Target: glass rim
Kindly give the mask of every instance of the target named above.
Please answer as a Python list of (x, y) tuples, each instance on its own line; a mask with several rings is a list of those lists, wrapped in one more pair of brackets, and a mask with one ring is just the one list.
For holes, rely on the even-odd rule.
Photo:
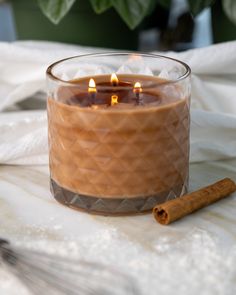
[[(68, 86), (68, 85), (73, 86), (79, 85), (72, 81), (67, 81), (62, 79), (58, 77), (54, 74), (52, 72), (54, 68), (58, 65), (63, 63), (69, 60), (78, 59), (86, 57), (112, 56), (121, 55), (125, 56), (128, 55), (133, 54), (139, 56), (155, 58), (171, 60), (172, 61), (182, 65), (184, 67), (185, 71), (185, 72), (176, 79), (172, 80), (167, 80), (163, 83), (159, 84), (161, 85), (165, 84), (172, 84), (177, 83), (185, 79), (190, 76), (191, 72), (191, 68), (184, 62), (180, 60), (171, 57), (153, 53), (137, 52), (121, 52), (107, 51), (109, 52), (92, 53), (88, 54), (84, 54), (73, 56), (68, 57), (57, 61), (48, 66), (46, 73), (47, 77), (55, 81)], [(109, 86), (99, 86), (102, 88), (109, 88)], [(155, 84), (155, 87), (157, 87), (157, 84)], [(152, 86), (151, 84), (148, 88)], [(144, 88), (146, 88), (145, 85)]]

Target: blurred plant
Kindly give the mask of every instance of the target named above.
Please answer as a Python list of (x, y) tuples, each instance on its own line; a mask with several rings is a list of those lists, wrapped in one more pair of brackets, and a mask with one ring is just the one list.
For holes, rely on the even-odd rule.
[[(171, 7), (171, 2), (176, 0), (89, 0), (94, 11), (98, 14), (100, 14), (113, 7), (117, 12), (130, 29), (133, 29), (139, 25), (145, 17), (151, 13), (155, 8), (158, 2), (164, 7), (168, 9)], [(74, 3), (80, 0), (38, 0), (39, 5), (42, 11), (54, 24), (58, 24), (66, 14), (67, 14)], [(189, 9), (193, 16), (195, 16), (203, 10), (204, 8), (212, 6), (216, 0), (187, 0), (189, 7)], [(236, 24), (236, 0), (221, 0), (223, 7), (224, 11), (228, 17), (232, 22)]]
[[(89, 0), (93, 9), (95, 13), (100, 14), (113, 7), (128, 26), (131, 30), (138, 26), (145, 16), (149, 14), (154, 8), (157, 0)], [(68, 12), (72, 6), (77, 0), (38, 0), (39, 5), (44, 14), (55, 24), (58, 24), (61, 20)]]

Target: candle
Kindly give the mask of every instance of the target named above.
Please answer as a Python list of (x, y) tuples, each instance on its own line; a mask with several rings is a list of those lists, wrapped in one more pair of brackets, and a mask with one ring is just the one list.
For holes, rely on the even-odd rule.
[(183, 94), (183, 87), (178, 83), (174, 83), (157, 77), (134, 74), (107, 74), (71, 80), (67, 85), (61, 85), (57, 88), (56, 95), (57, 99), (48, 96), (49, 141), (51, 182), (52, 192), (58, 201), (70, 207), (100, 214), (131, 214), (149, 211), (157, 204), (169, 198), (179, 196), (186, 191), (188, 175), (189, 143), (189, 93)]
[(133, 92), (134, 92), (136, 96), (136, 100), (137, 104), (140, 104), (141, 100), (140, 102), (140, 94), (142, 91), (141, 85), (140, 82), (136, 82), (134, 86)]
[(94, 103), (97, 90), (96, 89), (96, 85), (94, 79), (91, 78), (89, 81), (88, 93), (90, 94), (90, 98), (91, 98), (90, 104), (93, 105)]
[(112, 73), (111, 78), (110, 80), (112, 85), (115, 86), (117, 86), (119, 82), (119, 81), (115, 73)]

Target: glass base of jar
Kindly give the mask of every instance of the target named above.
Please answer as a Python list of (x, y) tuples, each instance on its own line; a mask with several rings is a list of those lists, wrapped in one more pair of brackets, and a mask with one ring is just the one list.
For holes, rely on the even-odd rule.
[(150, 212), (153, 208), (156, 205), (175, 198), (179, 197), (187, 192), (187, 185), (183, 184), (178, 185), (173, 187), (171, 191), (166, 191), (153, 195), (144, 197), (124, 198), (102, 198), (84, 195), (66, 189), (59, 185), (51, 178), (50, 184), (51, 192), (56, 200), (62, 204), (71, 208), (87, 212), (93, 214), (108, 216), (134, 215), (143, 214)]

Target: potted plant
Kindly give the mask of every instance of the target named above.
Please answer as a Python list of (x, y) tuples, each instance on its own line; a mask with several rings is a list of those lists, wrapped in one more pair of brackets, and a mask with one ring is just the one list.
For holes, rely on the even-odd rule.
[(215, 43), (223, 42), (236, 39), (236, 1), (234, 0), (215, 0), (213, 5), (212, 8), (212, 25), (213, 39)]
[[(120, 49), (137, 49), (139, 30), (145, 27), (148, 18), (153, 18), (158, 17), (156, 11), (160, 5), (169, 10), (173, 0), (11, 0), (13, 8), (18, 36), (21, 39), (35, 39), (58, 41), (70, 43), (77, 43), (82, 45), (108, 47)], [(216, 42), (235, 39), (236, 35), (236, 0), (188, 0), (189, 10), (194, 17), (205, 8), (212, 6), (212, 20), (214, 32), (214, 38)]]
[(117, 1), (105, 0), (16, 0), (11, 0), (15, 21), (17, 33), (19, 39), (45, 40), (58, 41), (69, 43), (77, 43), (82, 45), (108, 47), (122, 49), (137, 49), (138, 43), (138, 38), (139, 26), (141, 22), (152, 10), (153, 5), (156, 0), (119, 0)]

